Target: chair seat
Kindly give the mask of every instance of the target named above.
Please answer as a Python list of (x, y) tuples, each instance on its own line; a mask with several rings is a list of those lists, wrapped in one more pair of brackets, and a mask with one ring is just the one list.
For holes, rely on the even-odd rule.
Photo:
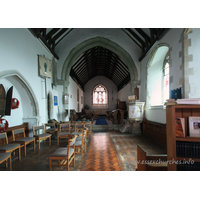
[(14, 149), (20, 146), (20, 144), (7, 144), (2, 146), (1, 145), (0, 150), (7, 151)]
[(27, 137), (23, 138), (20, 139), (14, 141), (16, 142), (29, 142), (35, 139), (35, 137)]
[(82, 140), (82, 136), (78, 136), (76, 139), (76, 141), (81, 140)]
[[(51, 157), (65, 157), (67, 160), (67, 148), (65, 147), (63, 148), (59, 148), (54, 152), (49, 156)], [(69, 151), (69, 155), (71, 155), (73, 153), (74, 149), (72, 148), (70, 148)]]
[(48, 137), (52, 136), (52, 134), (44, 133), (43, 134), (35, 135), (35, 137), (39, 138)]
[(0, 163), (2, 161), (11, 155), (11, 153), (0, 153)]
[(56, 135), (60, 136), (70, 135), (70, 132), (61, 132)]
[[(75, 146), (75, 147), (83, 145), (82, 144), (82, 140), (78, 140), (78, 142), (76, 139)], [(71, 144), (70, 146), (72, 146)]]

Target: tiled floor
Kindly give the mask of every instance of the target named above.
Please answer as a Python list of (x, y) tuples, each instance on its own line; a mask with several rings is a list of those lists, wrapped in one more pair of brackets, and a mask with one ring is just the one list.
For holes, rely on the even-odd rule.
[[(137, 155), (137, 144), (139, 144), (149, 153), (166, 153), (166, 149), (162, 147), (157, 145), (142, 135), (126, 133), (122, 133), (117, 131), (109, 131), (105, 132), (93, 132), (91, 139), (88, 138), (87, 146), (87, 150), (84, 154), (83, 160), (81, 163), (81, 159), (80, 154), (76, 155), (76, 159), (75, 167), (70, 166), (70, 171), (132, 171), (136, 170), (137, 164), (136, 165)], [(36, 144), (36, 149), (34, 152), (31, 144), (27, 146), (27, 156), (25, 157), (22, 149), (22, 158), (20, 162), (18, 159), (18, 155), (12, 156), (12, 167), (13, 171), (49, 171), (49, 155), (57, 149), (56, 140), (52, 139), (52, 144), (49, 148), (48, 142), (45, 144), (41, 143), (41, 148), (39, 151)], [(66, 171), (66, 167), (53, 167), (53, 171)], [(0, 164), (0, 171), (8, 171), (8, 168), (6, 169), (4, 164)], [(60, 146), (66, 146), (67, 143), (64, 141), (60, 143)]]

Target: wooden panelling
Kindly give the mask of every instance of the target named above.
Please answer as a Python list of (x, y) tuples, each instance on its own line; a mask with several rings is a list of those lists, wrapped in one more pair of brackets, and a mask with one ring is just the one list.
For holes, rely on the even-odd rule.
[(156, 123), (158, 122), (149, 121), (145, 119), (143, 121), (143, 134), (150, 138), (157, 143), (161, 145), (166, 147), (166, 124)]

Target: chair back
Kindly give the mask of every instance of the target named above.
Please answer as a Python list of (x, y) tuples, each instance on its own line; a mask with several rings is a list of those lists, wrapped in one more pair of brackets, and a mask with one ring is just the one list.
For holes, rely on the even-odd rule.
[[(1, 133), (0, 134), (0, 140), (2, 140), (6, 142), (3, 142), (3, 146), (4, 144), (8, 144), (8, 142), (7, 133), (5, 132)], [(0, 146), (2, 146), (1, 144)], [(3, 140), (3, 139), (4, 139), (5, 140)]]
[(12, 129), (13, 141), (15, 141), (15, 135), (22, 133), (23, 133), (23, 137), (27, 137), (25, 135), (25, 128), (22, 128), (13, 130)]
[(75, 127), (76, 121), (72, 121), (71, 124), (70, 132), (75, 132)]
[(69, 148), (73, 146), (73, 148), (75, 148), (75, 144), (77, 136), (73, 137), (75, 138), (69, 139), (68, 138), (68, 143), (67, 154), (67, 156), (69, 152)]
[(69, 122), (64, 122), (66, 123), (59, 124), (59, 132), (70, 132), (71, 128), (71, 123)]
[(45, 130), (48, 131), (55, 131), (55, 123), (47, 123), (43, 126), (45, 126)]
[(75, 132), (82, 132), (85, 127), (85, 122), (79, 121), (78, 120), (75, 124)]
[(85, 123), (85, 127), (89, 129), (87, 130), (90, 131), (92, 126), (92, 125), (91, 121), (86, 121)]
[(45, 127), (44, 125), (39, 125), (41, 126), (33, 126), (33, 135), (38, 135), (42, 134), (46, 132)]

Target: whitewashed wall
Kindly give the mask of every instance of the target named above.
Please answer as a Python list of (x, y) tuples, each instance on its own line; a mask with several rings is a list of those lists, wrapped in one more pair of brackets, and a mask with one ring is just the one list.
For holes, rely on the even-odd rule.
[[(38, 75), (38, 60), (37, 55), (45, 55), (45, 57), (51, 60), (52, 56), (42, 44), (32, 35), (28, 29), (22, 29), (18, 28), (14, 29), (5, 29), (1, 28), (0, 31), (0, 77), (5, 72), (16, 71), (23, 76), (26, 81), (30, 86), (37, 101), (39, 109), (39, 123), (41, 124), (47, 122), (47, 102), (44, 96), (44, 83), (43, 85), (42, 80)], [(21, 100), (20, 97), (24, 98), (22, 95), (24, 91), (22, 90), (18, 91), (18, 95), (14, 86), (14, 93), (13, 98), (15, 94), (19, 98), (21, 104), (19, 110), (13, 111), (11, 116), (7, 117), (11, 126), (18, 125), (22, 123), (22, 118), (29, 118), (31, 114), (30, 112), (26, 112), (29, 106), (26, 102)], [(53, 91), (51, 87), (51, 80), (47, 80), (47, 91), (50, 90), (53, 94), (57, 95), (57, 92)], [(4, 85), (7, 89), (10, 85), (10, 82), (6, 82), (4, 81)], [(24, 114), (19, 114), (14, 114), (14, 112), (20, 112)], [(55, 117), (58, 114), (55, 107), (55, 113)], [(3, 82), (0, 78), (0, 83)], [(23, 113), (22, 110), (26, 110)]]
[[(79, 111), (80, 113), (82, 109), (84, 104), (84, 93), (79, 86), (75, 83), (71, 77), (70, 76), (69, 92), (68, 90), (69, 94), (69, 108), (71, 109), (75, 109), (77, 113), (78, 111), (78, 103), (79, 105)], [(79, 89), (79, 101), (77, 101), (77, 89)], [(81, 103), (81, 97), (83, 97), (83, 103)]]

